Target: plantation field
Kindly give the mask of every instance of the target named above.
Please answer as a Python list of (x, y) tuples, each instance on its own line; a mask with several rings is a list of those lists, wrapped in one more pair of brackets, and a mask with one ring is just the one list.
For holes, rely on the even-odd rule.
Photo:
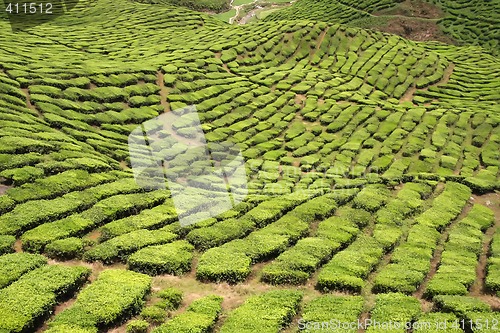
[[(82, 0), (69, 12), (42, 25), (13, 33), (5, 13), (0, 14), (0, 315), (0, 332), (96, 333), (100, 332), (245, 333), (333, 331), (321, 322), (344, 324), (367, 320), (398, 323), (398, 328), (344, 326), (342, 332), (440, 332), (444, 322), (448, 332), (493, 332), (500, 317), (500, 67), (498, 55), (498, 1), (434, 1), (445, 17), (430, 18), (461, 46), (430, 41), (420, 42), (361, 27), (391, 16), (405, 15), (409, 5), (392, 1), (300, 1), (268, 13), (263, 20), (245, 25), (231, 25), (206, 13), (188, 10), (192, 2)], [(129, 135), (142, 124), (163, 114), (173, 114), (195, 105), (207, 143), (233, 142), (241, 151), (246, 177), (236, 188), (246, 186), (249, 194), (231, 209), (214, 216), (204, 204), (193, 200), (193, 210), (179, 211), (170, 189), (143, 188), (134, 178)], [(193, 121), (174, 126), (177, 138), (159, 130), (156, 135), (165, 140), (152, 145), (178, 170), (202, 174), (207, 165), (188, 152), (187, 140), (193, 138)], [(212, 177), (186, 179), (217, 193)], [(180, 217), (194, 213), (201, 222), (182, 227)], [(208, 5), (225, 6), (227, 2), (209, 1)]]

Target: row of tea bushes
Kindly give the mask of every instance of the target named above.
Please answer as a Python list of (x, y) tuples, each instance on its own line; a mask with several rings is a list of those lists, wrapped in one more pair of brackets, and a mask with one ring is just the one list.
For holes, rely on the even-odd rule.
[(482, 250), (483, 234), (494, 222), (494, 216), (493, 211), (485, 206), (477, 205), (476, 203), (464, 219), (460, 220), (457, 224), (450, 232), (442, 254), (441, 261), (437, 272), (430, 281), (427, 287), (426, 294), (430, 299), (436, 295), (444, 294), (453, 295), (466, 295), (469, 289), (476, 279), (476, 268), (479, 256)]
[(375, 279), (374, 290), (378, 292), (386, 292), (391, 291), (395, 292), (410, 293), (415, 291), (422, 282), (430, 268), (430, 261), (437, 246), (440, 236), (439, 230), (449, 225), (453, 219), (457, 217), (464, 207), (471, 193), (469, 188), (461, 184), (448, 182), (443, 192), (438, 195), (432, 202), (432, 206), (415, 219), (416, 224), (410, 227), (406, 241), (396, 248), (392, 256), (389, 264), (381, 270)]
[(75, 303), (70, 307), (55, 316), (49, 323), (47, 332), (53, 332), (70, 331), (82, 329), (91, 332), (97, 332), (98, 329), (108, 327), (120, 320), (135, 314), (142, 308), (144, 298), (151, 288), (151, 278), (146, 275), (130, 271), (114, 269), (103, 271), (95, 281), (83, 289), (78, 295)]
[(211, 332), (214, 327), (219, 315), (222, 310), (221, 304), (223, 300), (222, 297), (215, 295), (210, 295), (198, 299), (194, 301), (187, 307), (186, 311), (173, 317), (165, 323), (154, 329), (152, 332), (157, 333), (198, 333)]
[(78, 266), (71, 267), (59, 265), (45, 265), (23, 275), (20, 279), (5, 288), (0, 290), (0, 311), (2, 314), (0, 317), (0, 330), (4, 332), (20, 333), (26, 331), (33, 331), (37, 322), (51, 313), (53, 309), (60, 299), (73, 293), (84, 283), (90, 274), (90, 270), (84, 267)]
[(121, 194), (115, 195), (100, 201), (90, 208), (80, 213), (74, 214), (62, 219), (51, 222), (45, 223), (25, 233), (21, 238), (23, 242), (23, 249), (35, 252), (41, 252), (47, 244), (59, 239), (76, 236), (80, 236), (107, 222), (127, 216), (163, 203), (170, 195), (164, 191), (161, 190), (153, 192), (143, 193)]
[(226, 319), (220, 329), (220, 333), (234, 333), (232, 332), (247, 333), (259, 332), (266, 333), (274, 333), (279, 331), (290, 323), (299, 310), (299, 305), (302, 299), (302, 295), (299, 291), (281, 290), (273, 290), (257, 296), (252, 296), (247, 299), (244, 304), (229, 313)]

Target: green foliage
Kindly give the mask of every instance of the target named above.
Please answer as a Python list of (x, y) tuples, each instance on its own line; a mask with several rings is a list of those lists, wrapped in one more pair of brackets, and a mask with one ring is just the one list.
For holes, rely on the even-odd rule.
[(362, 208), (368, 211), (372, 212), (377, 210), (389, 199), (390, 193), (384, 186), (378, 185), (369, 185), (362, 189), (357, 195), (354, 199), (354, 203), (355, 207)]
[(151, 230), (141, 229), (125, 234), (121, 235), (101, 243), (85, 252), (84, 259), (88, 261), (101, 261), (105, 263), (111, 263), (117, 260), (125, 260), (129, 254), (147, 246), (168, 243), (176, 239), (178, 236), (170, 232), (162, 230)]
[(16, 240), (17, 239), (13, 236), (7, 235), (0, 235), (0, 255), (6, 254), (12, 252), (14, 252), (14, 244)]
[(433, 298), (436, 308), (444, 312), (451, 312), (460, 317), (464, 317), (471, 312), (491, 312), (490, 306), (486, 303), (478, 298), (471, 297), (467, 296), (443, 295), (438, 295)]
[(157, 293), (157, 296), (161, 298), (163, 300), (161, 303), (163, 307), (168, 310), (174, 310), (178, 308), (181, 304), (183, 297), (183, 292), (179, 289), (171, 287), (171, 288), (164, 289)]
[(321, 327), (312, 323), (330, 322), (339, 324), (356, 322), (363, 310), (364, 302), (363, 298), (359, 296), (344, 296), (324, 295), (315, 298), (304, 306), (302, 317), (299, 323), (299, 329), (301, 326), (310, 327), (305, 329), (304, 332), (314, 332), (321, 329)]
[(191, 264), (193, 257), (193, 253), (194, 247), (185, 240), (181, 240), (165, 245), (150, 246), (140, 250), (130, 256), (127, 262), (130, 269), (136, 271), (152, 275), (171, 274), (180, 275), (188, 272), (191, 268)]
[[(374, 321), (381, 323), (386, 323), (390, 322), (399, 323), (401, 328), (398, 332), (405, 332), (404, 325), (413, 321), (421, 315), (421, 307), (420, 302), (416, 298), (399, 293), (389, 293), (385, 294), (377, 294), (375, 301), (375, 305), (370, 314), (371, 314), (370, 318)], [(367, 329), (367, 332), (377, 332), (377, 326), (372, 326)]]
[(150, 289), (151, 285), (151, 278), (145, 275), (129, 271), (112, 269), (104, 271), (100, 274), (96, 281), (86, 287), (78, 294), (76, 302), (69, 308), (58, 314), (54, 318), (49, 324), (49, 329), (55, 329), (59, 326), (64, 326), (73, 328), (94, 328), (107, 327), (121, 319), (126, 318), (138, 312), (143, 307), (143, 299)]
[(48, 257), (56, 259), (65, 260), (79, 258), (83, 255), (85, 243), (81, 238), (72, 237), (64, 239), (58, 240), (50, 243), (46, 246), (45, 251)]
[(153, 305), (154, 306), (150, 306), (144, 307), (140, 313), (140, 317), (148, 322), (152, 324), (160, 324), (164, 322), (166, 318), (167, 314), (165, 310), (163, 308)]
[(47, 264), (47, 259), (40, 255), (24, 253), (13, 253), (0, 256), (0, 288), (3, 288), (7, 286), (18, 279), (24, 274), (37, 268)]
[(220, 329), (220, 333), (239, 332), (243, 333), (250, 332), (258, 332), (267, 333), (276, 332), (289, 324), (294, 316), (298, 311), (299, 304), (302, 298), (302, 294), (296, 291), (282, 290), (275, 290), (256, 296), (252, 296), (247, 299), (244, 304), (231, 312)]
[(48, 315), (56, 304), (58, 299), (74, 292), (85, 282), (90, 273), (90, 269), (79, 266), (72, 267), (57, 265), (46, 265), (24, 275), (17, 281), (0, 291), (0, 310), (2, 314), (0, 318), (0, 330), (7, 332), (13, 332), (32, 331), (35, 329), (34, 325), (41, 319)]
[(146, 321), (138, 319), (134, 320), (129, 321), (127, 324), (126, 332), (129, 333), (146, 333), (149, 326), (149, 323)]

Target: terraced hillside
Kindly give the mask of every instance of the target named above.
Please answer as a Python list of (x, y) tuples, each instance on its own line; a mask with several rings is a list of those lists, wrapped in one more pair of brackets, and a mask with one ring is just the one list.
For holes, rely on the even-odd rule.
[(382, 1), (364, 0), (360, 1), (344, 0), (337, 1), (319, 0), (298, 0), (290, 7), (272, 13), (265, 18), (266, 21), (297, 19), (306, 19), (330, 22), (339, 22), (358, 27), (372, 28), (383, 31), (394, 33), (420, 41), (431, 40), (437, 40), (449, 43), (480, 45), (498, 55), (500, 35), (500, 3), (496, 1), (487, 1), (475, 0), (471, 1), (439, 0), (386, 0)]
[[(256, 24), (230, 25), (208, 15), (165, 4), (149, 4), (126, 1), (82, 0), (72, 11), (45, 24), (13, 33), (3, 13), (0, 25), (0, 332), (221, 332), (228, 333), (317, 331), (321, 321), (345, 325), (360, 320), (400, 323), (398, 328), (362, 327), (360, 332), (436, 332), (444, 322), (450, 332), (492, 332), (500, 317), (499, 225), (500, 221), (500, 62), (495, 53), (495, 30), (486, 28), (493, 36), (478, 45), (455, 46), (433, 42), (417, 42), (380, 32), (343, 25), (354, 19), (364, 20), (375, 11), (393, 10), (392, 4), (377, 1), (340, 2), (331, 10), (333, 20), (315, 18), (315, 7), (302, 0)], [(248, 194), (243, 202), (214, 218), (204, 211), (199, 212), (202, 222), (182, 227), (175, 203), (169, 189), (145, 189), (135, 182), (129, 150), (129, 134), (148, 119), (195, 105), (207, 142), (229, 141), (238, 145), (245, 160)], [(204, 171), (203, 162), (187, 156), (178, 167)], [(173, 158), (190, 149), (182, 139), (164, 153)], [(491, 7), (471, 7), (470, 17), (453, 10), (459, 23)], [(177, 137), (190, 138), (193, 122), (175, 128)], [(160, 131), (165, 147), (172, 145), (172, 137)], [(210, 189), (211, 178), (195, 180)], [(358, 332), (358, 326), (347, 326), (344, 332)]]

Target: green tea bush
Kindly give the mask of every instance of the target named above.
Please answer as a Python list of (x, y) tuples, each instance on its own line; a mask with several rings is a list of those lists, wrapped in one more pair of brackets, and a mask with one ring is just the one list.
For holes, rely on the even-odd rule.
[(132, 320), (129, 322), (127, 324), (126, 332), (129, 333), (147, 333), (148, 327), (149, 329), (149, 324), (148, 322), (144, 320), (136, 319), (137, 320)]
[(500, 292), (500, 232), (496, 231), (493, 237), (492, 241), (490, 245), (490, 257), (488, 258), (487, 271), (487, 275), (485, 281), (485, 286), (488, 291), (496, 293)]
[(371, 272), (375, 265), (381, 258), (383, 253), (383, 249), (382, 245), (372, 238), (362, 235), (344, 250), (336, 254), (320, 271), (316, 288), (323, 291), (332, 290), (344, 290), (354, 292), (360, 292), (364, 284), (364, 278)]
[(384, 186), (378, 185), (370, 185), (363, 188), (357, 195), (354, 199), (353, 203), (355, 207), (360, 208), (373, 212), (379, 209), (388, 199), (390, 195), (390, 191)]
[(17, 239), (13, 236), (7, 235), (0, 235), (0, 256), (8, 253), (14, 252), (14, 244), (16, 240)]
[(7, 286), (18, 279), (24, 274), (37, 268), (47, 264), (47, 259), (41, 255), (24, 253), (13, 253), (0, 256), (0, 288), (3, 288)]
[(72, 237), (68, 238), (57, 240), (50, 243), (45, 247), (45, 252), (48, 257), (56, 259), (65, 260), (79, 258), (83, 255), (85, 243), (81, 238)]
[(472, 312), (479, 312), (484, 313), (491, 312), (491, 309), (489, 305), (480, 299), (478, 298), (466, 296), (446, 295), (438, 295), (433, 298), (434, 303), (436, 308), (440, 311), (453, 313), (459, 317), (464, 317), (468, 314)]
[[(201, 257), (199, 261), (196, 273), (197, 280), (206, 281), (226, 281), (229, 283), (235, 283), (243, 281), (250, 273), (250, 265), (252, 260), (243, 253), (234, 253), (231, 249), (213, 248), (205, 252)], [(219, 264), (224, 261), (224, 265)]]
[(441, 231), (445, 227), (455, 218), (459, 215), (471, 194), (471, 190), (467, 186), (457, 183), (447, 181), (445, 189), (433, 202), (431, 208), (426, 211), (416, 219), (417, 223), (431, 226)]
[(337, 324), (358, 322), (357, 321), (363, 310), (364, 302), (363, 298), (359, 296), (346, 296), (324, 295), (315, 298), (306, 304), (302, 312), (302, 317), (299, 321), (299, 327), (300, 329), (304, 328), (304, 332), (311, 333), (322, 329), (319, 323), (325, 322), (329, 322)]
[(171, 287), (172, 288), (168, 288), (164, 289), (157, 293), (157, 296), (161, 298), (163, 300), (162, 301), (156, 305), (160, 306), (160, 303), (162, 307), (168, 310), (174, 310), (178, 308), (181, 304), (183, 297), (183, 292), (179, 289)]
[(221, 333), (239, 332), (243, 333), (258, 332), (266, 333), (276, 332), (289, 324), (298, 311), (299, 304), (302, 298), (302, 294), (296, 291), (282, 290), (275, 290), (256, 296), (252, 296), (247, 299), (243, 305), (229, 313), (220, 330)]
[(85, 282), (90, 273), (90, 269), (79, 266), (71, 267), (59, 265), (46, 265), (24, 275), (17, 281), (0, 291), (0, 310), (2, 314), (0, 318), (0, 330), (7, 332), (14, 332), (31, 331), (35, 330), (35, 324), (50, 314), (57, 303), (57, 300), (74, 292)]
[(107, 223), (100, 228), (101, 232), (101, 241), (102, 241), (138, 230), (143, 229), (155, 229), (159, 227), (163, 227), (177, 220), (177, 212), (171, 201), (167, 200), (164, 204), (140, 212), (139, 214), (130, 216)]
[(154, 333), (165, 333), (169, 332), (188, 333), (203, 333), (212, 331), (219, 315), (222, 310), (221, 305), (223, 298), (215, 295), (209, 295), (194, 301), (189, 305), (185, 312), (174, 317), (169, 321), (153, 330)]
[[(405, 332), (406, 330), (404, 325), (413, 321), (419, 317), (421, 313), (421, 307), (420, 302), (416, 298), (399, 293), (389, 293), (385, 294), (376, 295), (374, 308), (370, 311), (370, 318), (374, 321), (381, 323), (386, 323), (391, 322), (400, 324), (401, 329), (395, 329), (396, 332)], [(374, 325), (368, 328), (365, 332), (377, 332), (381, 329)]]
[[(145, 193), (116, 195), (105, 199), (99, 202), (89, 209), (79, 214), (74, 214), (68, 217), (52, 222), (43, 224), (34, 229), (27, 232), (22, 236), (23, 244), (23, 249), (37, 252), (42, 251), (45, 245), (55, 240), (80, 235), (108, 221), (124, 216), (142, 209), (150, 208), (156, 204), (162, 203), (168, 195), (162, 191)], [(120, 191), (129, 192), (126, 188), (116, 189), (118, 188), (108, 187), (109, 192), (99, 193), (99, 191), (91, 191), (87, 194), (102, 195), (108, 195), (114, 191), (120, 193)]]
[(189, 232), (186, 237), (187, 240), (201, 250), (205, 250), (213, 247), (222, 245), (225, 243), (234, 239), (241, 238), (245, 236), (255, 228), (255, 223), (243, 217), (239, 219), (228, 219), (217, 223), (211, 226), (204, 228), (195, 229)]
[(181, 240), (170, 244), (154, 246), (150, 246), (140, 250), (130, 256), (127, 262), (130, 269), (135, 271), (153, 275), (169, 274), (180, 275), (188, 272), (191, 268), (191, 264), (193, 257), (193, 253), (194, 247), (185, 240)]
[(118, 270), (114, 269), (104, 271), (98, 276), (97, 280), (83, 289), (79, 294), (76, 301), (71, 307), (56, 315), (53, 320), (49, 323), (49, 331), (60, 326), (71, 328), (83, 328), (87, 329), (107, 327), (121, 319), (124, 319), (138, 312), (143, 307), (143, 299), (150, 289), (151, 285), (151, 278), (145, 275), (125, 270)]
[(494, 223), (494, 217), (493, 213), (489, 208), (476, 204), (464, 219), (460, 220), (456, 226), (450, 231), (447, 242), (445, 243), (440, 265), (435, 275), (430, 281), (425, 294), (430, 298), (436, 295), (466, 295), (476, 278), (476, 271), (477, 261), (482, 249), (483, 232)]
[(167, 312), (163, 308), (153, 305), (154, 306), (150, 306), (144, 307), (140, 313), (140, 317), (145, 320), (149, 323), (154, 324), (160, 324), (164, 322), (167, 316)]
[(176, 239), (178, 236), (170, 232), (162, 230), (151, 230), (141, 229), (125, 234), (121, 235), (101, 243), (85, 252), (83, 258), (87, 261), (101, 261), (105, 263), (111, 263), (118, 260), (124, 260), (129, 254), (147, 246), (168, 243)]

